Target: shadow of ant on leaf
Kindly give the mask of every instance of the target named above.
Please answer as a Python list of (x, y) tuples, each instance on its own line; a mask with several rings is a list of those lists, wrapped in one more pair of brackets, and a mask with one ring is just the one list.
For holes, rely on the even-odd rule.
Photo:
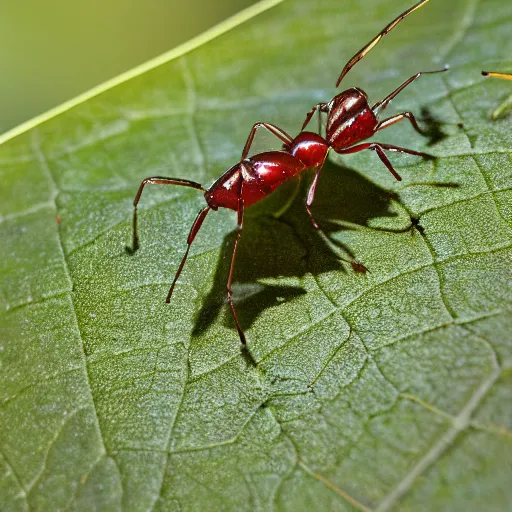
[[(451, 123), (444, 122), (437, 118), (429, 108), (425, 106), (421, 108), (421, 115), (418, 119), (421, 123), (422, 129), (425, 135), (428, 139), (427, 146), (431, 147), (452, 135), (453, 134), (446, 131), (447, 127), (455, 125)], [(463, 123), (456, 123), (456, 129), (463, 129)], [(453, 127), (451, 131), (453, 131)]]
[[(284, 302), (292, 301), (306, 292), (298, 281), (308, 273), (316, 276), (330, 271), (353, 272), (365, 273), (368, 269), (356, 260), (350, 248), (333, 236), (340, 231), (371, 227), (372, 219), (390, 219), (388, 227), (371, 228), (376, 230), (401, 233), (413, 229), (413, 223), (406, 213), (400, 216), (405, 218), (397, 221), (400, 205), (397, 195), (378, 186), (354, 170), (327, 161), (323, 168), (312, 210), (321, 229), (314, 229), (305, 209), (305, 200), (311, 179), (302, 179), (300, 185), (293, 179), (264, 200), (245, 211), (243, 232), (237, 253), (233, 283), (233, 296), (242, 328), (247, 330), (264, 310)], [(211, 289), (205, 298), (197, 316), (193, 333), (197, 335), (205, 332), (223, 311), (225, 325), (233, 327), (233, 322), (226, 300), (226, 286), (235, 235), (235, 229), (224, 238)], [(295, 193), (295, 198), (280, 216), (276, 217), (272, 212), (281, 209)], [(271, 282), (279, 277), (280, 283)]]

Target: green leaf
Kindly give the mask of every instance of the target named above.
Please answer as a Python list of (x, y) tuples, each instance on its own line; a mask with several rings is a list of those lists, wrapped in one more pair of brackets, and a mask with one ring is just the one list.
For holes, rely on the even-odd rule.
[[(140, 180), (153, 174), (186, 177), (207, 185), (237, 161), (252, 123), (269, 120), (295, 135), (312, 104), (332, 98), (337, 75), (345, 61), (407, 6), (403, 0), (283, 2), (186, 52), (177, 52), (139, 70), (53, 116), (3, 137), (0, 153), (0, 218), (0, 510), (55, 510), (507, 510), (511, 501), (512, 272), (512, 116), (490, 121), (491, 112), (510, 94), (510, 82), (482, 78), (481, 69), (511, 69), (512, 25), (508, 3), (500, 0), (431, 2), (405, 20), (350, 72), (343, 86), (358, 85), (376, 102), (414, 72), (452, 65), (449, 73), (424, 76), (396, 98), (389, 112), (415, 111), (431, 135), (422, 139), (406, 121), (379, 134), (378, 140), (432, 153), (436, 160), (390, 154), (404, 181), (396, 183), (372, 151), (342, 157), (332, 154), (321, 176), (314, 212), (326, 235), (313, 230), (304, 210), (305, 184), (290, 206), (279, 212), (296, 190), (294, 182), (247, 211), (235, 276), (235, 300), (257, 369), (240, 356), (240, 344), (225, 302), (225, 285), (236, 220), (233, 212), (221, 211), (210, 214), (193, 247), (170, 306), (163, 301), (182, 254), (190, 225), (204, 200), (197, 191), (176, 187), (149, 187), (142, 197), (140, 223), (141, 249), (132, 257), (124, 251), (131, 238), (131, 205)], [(273, 139), (261, 137), (257, 150), (279, 147)], [(356, 273), (346, 261), (353, 257), (369, 270)]]

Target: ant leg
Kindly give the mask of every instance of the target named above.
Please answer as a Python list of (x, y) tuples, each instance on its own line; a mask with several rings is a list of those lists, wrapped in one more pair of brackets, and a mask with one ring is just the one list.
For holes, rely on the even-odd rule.
[(322, 113), (327, 112), (329, 111), (324, 109), (319, 109), (318, 112), (318, 133), (321, 137), (322, 135)]
[(133, 225), (133, 247), (131, 251), (133, 254), (139, 247), (139, 242), (137, 226), (137, 208), (143, 189), (146, 184), (176, 185), (179, 185), (194, 188), (205, 192), (205, 189), (199, 184), (189, 180), (157, 176), (155, 177), (148, 177), (142, 181), (134, 200)]
[(366, 45), (350, 59), (343, 69), (336, 83), (336, 87), (338, 87), (344, 77), (348, 72), (356, 63), (367, 55), (380, 40), (383, 37), (388, 33), (401, 21), (408, 15), (422, 6), (430, 0), (422, 0), (404, 12), (390, 23), (375, 37)]
[(237, 231), (233, 249), (231, 262), (227, 284), (227, 298), (242, 345), (246, 348), (246, 337), (240, 325), (234, 305), (232, 297), (232, 283), (236, 254), (240, 238), (243, 225), (244, 205), (242, 194), (243, 184), (243, 179), (240, 173), (239, 184), (237, 218)]
[(210, 210), (210, 206), (205, 206), (198, 214), (192, 226), (189, 234), (187, 240), (187, 248), (185, 253), (181, 261), (172, 283), (166, 298), (166, 303), (169, 303), (174, 290), (174, 288), (181, 273), (187, 258), (189, 251), (190, 247), (203, 223), (206, 216)]
[(404, 89), (409, 85), (420, 77), (425, 74), (432, 74), (444, 72), (448, 70), (447, 66), (440, 70), (431, 71), (423, 72), (419, 72), (414, 75), (401, 84), (401, 85), (387, 96), (372, 106), (372, 112), (376, 115), (381, 111), (385, 109), (394, 98)]
[[(393, 145), (382, 143), (372, 143), (373, 146), (379, 146), (384, 149), (395, 152), (399, 152), (413, 155), (422, 157), (427, 159), (431, 159), (435, 158), (432, 155), (414, 150)], [(372, 149), (374, 148), (369, 148)]]
[(315, 230), (320, 228), (315, 220), (310, 208), (313, 202), (319, 177), (322, 167), (320, 166), (317, 170), (314, 177), (313, 181), (308, 192), (306, 204), (306, 210)]
[(327, 152), (321, 164), (317, 169), (312, 183), (308, 192), (306, 204), (306, 210), (315, 229), (320, 229), (316, 221), (315, 220), (310, 208), (314, 200), (316, 189), (321, 171), (327, 157)]
[(290, 145), (293, 139), (283, 130), (276, 126), (272, 124), (263, 122), (259, 122), (254, 124), (251, 130), (243, 150), (241, 160), (243, 161), (247, 156), (257, 131), (260, 128), (264, 128), (277, 137), (282, 141), (288, 146)]
[(391, 163), (384, 152), (386, 150), (405, 153), (430, 159), (434, 158), (431, 155), (413, 150), (392, 145), (380, 143), (363, 143), (338, 151), (339, 154), (355, 153), (367, 149), (374, 150), (391, 173), (398, 181), (402, 180), (401, 176), (396, 172)]
[(401, 181), (402, 179), (400, 175), (395, 171), (391, 163), (385, 154), (383, 149), (378, 145), (372, 145), (374, 146), (369, 148), (375, 150), (377, 154), (381, 160), (386, 166), (391, 173), (395, 178), (397, 181)]
[(376, 126), (375, 132), (386, 128), (392, 125), (405, 119), (409, 119), (409, 120), (416, 131), (422, 135), (427, 135), (418, 125), (414, 115), (412, 112), (403, 112), (405, 113), (398, 114), (382, 121)]
[(316, 112), (318, 112), (319, 117), (320, 116), (322, 112), (326, 112), (327, 103), (319, 103), (312, 107), (312, 108), (308, 113), (304, 122), (302, 126), (301, 131), (305, 131), (304, 130)]

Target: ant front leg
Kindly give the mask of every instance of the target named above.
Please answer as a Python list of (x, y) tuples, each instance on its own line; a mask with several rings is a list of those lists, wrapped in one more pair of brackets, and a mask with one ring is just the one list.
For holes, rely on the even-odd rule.
[(396, 172), (384, 151), (385, 150), (404, 153), (422, 157), (428, 159), (433, 159), (431, 155), (413, 150), (392, 145), (380, 143), (364, 143), (337, 151), (340, 154), (345, 154), (354, 153), (368, 149), (375, 151), (381, 160), (386, 166), (396, 180), (401, 181), (402, 179), (400, 175)]
[(199, 184), (189, 180), (157, 176), (155, 177), (149, 177), (144, 179), (141, 183), (134, 200), (133, 223), (132, 221), (133, 229), (133, 244), (132, 249), (128, 252), (134, 253), (139, 247), (138, 228), (137, 223), (138, 219), (137, 212), (137, 206), (140, 200), (144, 188), (146, 184), (171, 185), (179, 185), (197, 189), (205, 192), (205, 189)]
[[(400, 85), (400, 86), (387, 96), (372, 106), (372, 110), (375, 116), (376, 116), (389, 105), (390, 102), (404, 89), (424, 74), (431, 74), (443, 72), (448, 70), (448, 66), (441, 70), (422, 72), (418, 72)], [(376, 127), (375, 131), (378, 131), (388, 127), (404, 119), (409, 119), (414, 129), (422, 135), (428, 135), (419, 126), (413, 113), (411, 112), (403, 112), (405, 113), (398, 114), (382, 121)]]
[(419, 72), (414, 75), (405, 81), (396, 89), (387, 96), (373, 105), (371, 109), (376, 116), (389, 105), (390, 102), (404, 89), (420, 77), (425, 74), (434, 74), (444, 72), (448, 70), (448, 65), (446, 67), (440, 70), (429, 71), (425, 72)]
[(321, 113), (324, 112), (328, 112), (328, 104), (326, 103), (319, 103), (312, 107), (312, 108), (308, 113), (304, 122), (302, 126), (301, 131), (304, 131), (306, 127), (309, 123), (316, 112), (318, 112), (319, 120), (319, 133), (320, 135), (321, 127)]
[(259, 122), (254, 124), (251, 130), (243, 150), (242, 154), (241, 161), (245, 160), (249, 152), (258, 128), (264, 128), (281, 140), (285, 144), (289, 147), (293, 139), (283, 130), (276, 126), (272, 124), (263, 122)]

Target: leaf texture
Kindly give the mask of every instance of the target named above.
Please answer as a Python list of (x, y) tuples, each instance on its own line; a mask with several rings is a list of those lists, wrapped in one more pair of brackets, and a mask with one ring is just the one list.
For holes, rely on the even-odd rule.
[[(389, 112), (414, 111), (430, 134), (423, 139), (405, 122), (378, 134), (378, 140), (435, 154), (432, 161), (390, 154), (404, 181), (396, 183), (373, 153), (331, 157), (322, 174), (313, 210), (325, 233), (314, 231), (303, 208), (307, 185), (289, 184), (247, 212), (235, 277), (235, 299), (257, 369), (240, 356), (239, 341), (225, 302), (225, 287), (236, 219), (232, 212), (213, 212), (196, 240), (170, 306), (163, 300), (184, 250), (188, 230), (204, 200), (195, 190), (149, 186), (142, 198), (140, 221), (141, 249), (131, 257), (124, 249), (130, 243), (132, 199), (142, 178), (153, 175), (182, 176), (207, 185), (238, 160), (252, 123), (265, 119), (295, 135), (312, 104), (332, 98), (335, 80), (345, 61), (407, 6), (402, 0), (336, 1), (288, 0), (189, 52), (86, 101), (0, 146), (0, 280), (0, 510), (184, 510), (333, 510), (507, 510), (511, 501), (512, 418), (511, 414), (512, 316), (512, 116), (490, 121), (493, 110), (510, 94), (510, 82), (482, 79), (480, 69), (511, 70), (511, 7), (501, 0), (431, 2), (403, 22), (351, 71), (343, 85), (363, 87), (375, 102), (414, 73), (451, 65), (449, 73), (423, 77), (394, 100)], [(274, 140), (261, 137), (257, 150), (280, 147)], [(369, 271), (356, 273), (345, 259), (361, 262)]]

